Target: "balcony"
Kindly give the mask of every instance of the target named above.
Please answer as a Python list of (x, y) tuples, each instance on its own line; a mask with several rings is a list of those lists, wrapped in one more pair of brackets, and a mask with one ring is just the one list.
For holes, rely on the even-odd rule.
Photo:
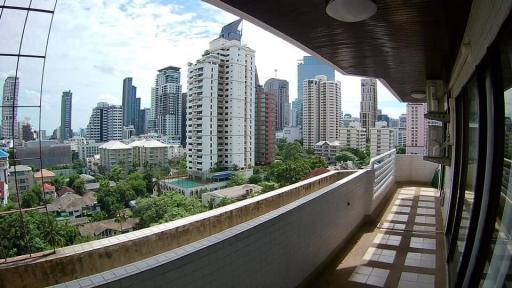
[[(361, 263), (360, 268), (343, 269), (342, 276), (356, 269), (364, 270), (376, 263), (376, 267), (386, 267), (391, 271), (400, 264), (408, 250), (409, 240), (402, 241), (393, 263), (359, 262), (352, 259), (361, 261), (359, 245), (367, 245), (374, 234), (395, 235), (398, 231), (386, 232), (390, 224), (400, 224), (385, 217), (386, 227), (373, 224), (392, 197), (394, 205), (398, 201), (408, 201), (411, 196), (422, 202), (423, 190), (403, 183), (429, 183), (436, 165), (422, 161), (421, 156), (395, 154), (391, 151), (372, 160), (368, 169), (353, 171), (334, 171), (252, 198), (190, 217), (117, 236), (59, 249), (52, 255), (43, 254), (11, 259), (0, 265), (0, 287), (37, 287), (59, 284), (63, 287), (78, 285), (85, 287), (100, 285), (113, 286), (163, 286), (170, 282), (179, 287), (201, 286), (218, 287), (290, 287), (316, 279), (335, 279), (339, 284), (338, 269), (329, 274), (326, 264), (345, 260), (351, 263)], [(390, 206), (384, 217), (402, 214), (402, 206)], [(351, 249), (354, 235), (366, 235)], [(412, 205), (411, 213), (420, 213), (419, 201)], [(342, 258), (335, 252), (355, 249)], [(396, 272), (389, 272), (389, 281), (396, 281)], [(410, 216), (405, 224), (414, 226)], [(414, 236), (415, 232), (407, 232), (405, 228), (402, 233)]]

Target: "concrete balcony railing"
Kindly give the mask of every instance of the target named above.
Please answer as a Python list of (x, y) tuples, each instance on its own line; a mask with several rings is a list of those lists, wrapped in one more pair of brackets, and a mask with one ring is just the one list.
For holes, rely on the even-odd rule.
[[(38, 287), (62, 283), (62, 288), (74, 285), (82, 287), (101, 285), (108, 287), (160, 287), (229, 287), (296, 287), (331, 257), (368, 218), (375, 214), (391, 195), (396, 181), (430, 181), (436, 165), (422, 160), (421, 156), (397, 155), (393, 151), (373, 159), (368, 169), (356, 171), (334, 171), (252, 198), (190, 217), (113, 237), (59, 249), (54, 254), (27, 259), (11, 259), (8, 263), (0, 264), (0, 287)], [(423, 178), (416, 176), (419, 172), (424, 173)], [(412, 167), (415, 175), (409, 174)]]

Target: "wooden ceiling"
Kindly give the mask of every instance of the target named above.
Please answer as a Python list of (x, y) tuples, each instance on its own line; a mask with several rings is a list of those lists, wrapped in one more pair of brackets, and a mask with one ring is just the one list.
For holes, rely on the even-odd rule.
[(382, 79), (402, 102), (422, 102), (426, 99), (415, 99), (410, 96), (411, 92), (421, 92), (425, 90), (425, 83), (427, 79), (448, 81), (461, 41), (472, 1), (456, 0), (373, 0), (378, 7), (376, 14), (366, 20), (355, 23), (341, 22), (330, 17), (325, 12), (326, 0), (205, 0), (210, 3), (259, 24), (268, 30), (284, 34), (301, 47), (314, 52), (332, 64), (344, 73)]

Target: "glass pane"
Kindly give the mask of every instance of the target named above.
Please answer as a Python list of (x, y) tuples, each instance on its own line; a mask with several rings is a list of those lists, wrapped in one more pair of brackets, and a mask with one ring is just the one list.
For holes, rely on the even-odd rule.
[(477, 81), (474, 76), (467, 85), (463, 101), (464, 111), (463, 115), (467, 117), (464, 121), (464, 131), (466, 135), (464, 140), (467, 144), (466, 174), (464, 176), (465, 183), (461, 187), (463, 198), (461, 203), (462, 213), (458, 229), (458, 235), (456, 236), (455, 251), (453, 260), (457, 268), (460, 264), (461, 258), (468, 239), (468, 231), (470, 219), (473, 207), (478, 157), (478, 149), (479, 145), (478, 141), (479, 125), (479, 100)]
[(512, 40), (507, 40), (502, 43), (501, 52), (501, 57), (504, 91), (504, 119), (505, 123), (504, 140), (504, 163), (502, 179), (502, 186), (500, 192), (500, 201), (494, 227), (495, 227), (491, 244), (491, 251), (486, 262), (483, 278), (480, 284), (481, 287), (510, 287), (512, 284), (511, 278), (512, 236), (512, 207), (511, 203), (512, 195), (512, 180), (510, 171), (512, 166)]

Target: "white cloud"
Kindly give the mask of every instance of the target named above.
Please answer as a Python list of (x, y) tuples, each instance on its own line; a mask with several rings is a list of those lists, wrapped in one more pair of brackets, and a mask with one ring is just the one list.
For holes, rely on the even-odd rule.
[[(150, 107), (150, 91), (157, 70), (170, 65), (182, 67), (182, 90), (186, 91), (186, 64), (199, 58), (212, 39), (216, 38), (222, 26), (237, 17), (203, 2), (188, 0), (175, 1), (171, 4), (145, 0), (74, 0), (58, 2), (48, 52), (44, 82), (42, 127), (50, 132), (59, 125), (61, 92), (70, 89), (73, 93), (73, 128), (85, 127), (93, 107), (100, 101), (121, 104), (122, 82), (123, 77), (133, 77), (143, 107)], [(289, 81), (291, 100), (297, 97), (297, 60), (307, 53), (246, 21), (243, 25), (243, 42), (256, 51), (256, 63), (261, 83), (274, 75), (274, 69), (278, 69), (277, 76)], [(39, 74), (43, 62), (34, 63), (25, 63), (20, 69), (20, 100), (32, 101), (34, 97), (22, 91), (39, 91)], [(339, 76), (343, 87), (343, 111), (357, 115), (359, 110), (360, 91), (359, 78)], [(0, 58), (0, 82), (16, 70), (15, 61)], [(2, 31), (11, 31), (18, 22), (4, 15), (0, 24), (0, 43), (9, 38)], [(386, 99), (383, 104), (392, 116), (400, 114), (400, 106), (389, 104)], [(30, 37), (26, 41), (26, 47), (41, 47), (41, 37)], [(45, 25), (36, 26), (34, 35), (39, 35), (46, 29), (47, 19), (36, 19)], [(379, 88), (379, 102), (392, 94), (381, 94), (382, 84)], [(34, 119), (34, 115), (24, 115)]]

